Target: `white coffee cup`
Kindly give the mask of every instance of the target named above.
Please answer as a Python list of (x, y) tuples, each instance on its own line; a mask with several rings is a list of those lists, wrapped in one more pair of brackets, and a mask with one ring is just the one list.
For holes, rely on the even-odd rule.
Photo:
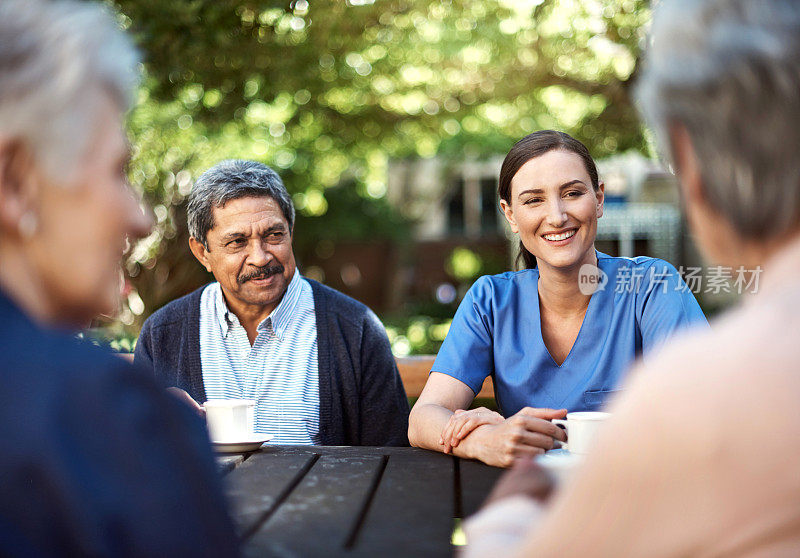
[(590, 411), (568, 413), (566, 420), (555, 419), (551, 421), (555, 424), (564, 426), (567, 433), (568, 441), (563, 447), (569, 450), (570, 453), (584, 455), (588, 453), (598, 432), (607, 418), (611, 416), (610, 413)]
[(216, 399), (207, 401), (204, 405), (209, 433), (211, 440), (215, 442), (238, 442), (249, 439), (253, 435), (255, 401), (246, 399)]

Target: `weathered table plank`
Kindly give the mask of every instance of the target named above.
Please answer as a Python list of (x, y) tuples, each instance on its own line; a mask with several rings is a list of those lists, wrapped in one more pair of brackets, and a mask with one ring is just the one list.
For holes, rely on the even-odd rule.
[[(329, 556), (341, 554), (367, 503), (377, 475), (381, 473), (385, 459), (379, 455), (340, 455), (324, 453), (311, 458), (316, 461), (292, 492), (246, 542), (245, 554), (249, 556), (263, 556), (267, 555), (293, 557)], [(281, 455), (262, 455), (266, 458), (277, 458)], [(275, 470), (275, 466), (269, 466), (270, 472)]]
[(475, 513), (481, 506), (496, 482), (505, 470), (500, 468), (492, 467), (477, 461), (461, 459), (458, 463), (458, 473), (460, 488), (460, 516), (465, 518)]
[(454, 503), (454, 457), (437, 453), (408, 449), (404, 452), (388, 456), (386, 467), (362, 526), (351, 541), (354, 555), (367, 556), (415, 556), (446, 557), (453, 556), (450, 541), (453, 525)]
[(453, 556), (450, 541), (454, 517), (468, 515), (477, 509), (503, 471), (485, 465), (415, 448), (284, 446), (265, 446), (261, 451), (245, 456), (224, 457), (219, 460), (221, 471), (230, 471), (224, 478), (227, 495), (231, 499), (234, 520), (244, 539), (244, 554), (251, 556), (312, 557), (316, 556), (335, 557)]
[(216, 458), (217, 465), (219, 470), (222, 474), (226, 474), (234, 469), (244, 461), (246, 455), (240, 454), (234, 454), (232, 455), (218, 455)]
[(255, 531), (264, 520), (268, 518), (290, 493), (292, 489), (314, 462), (314, 453), (290, 453), (272, 454), (264, 452), (252, 455), (223, 479), (227, 495), (232, 507), (232, 515), (239, 534), (245, 537)]

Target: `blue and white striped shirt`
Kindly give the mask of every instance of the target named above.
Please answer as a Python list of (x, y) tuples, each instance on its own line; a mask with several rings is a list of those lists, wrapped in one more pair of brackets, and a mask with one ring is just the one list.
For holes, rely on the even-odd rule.
[(317, 331), (313, 296), (310, 284), (296, 271), (279, 305), (257, 326), (257, 336), (251, 348), (245, 329), (226, 305), (219, 283), (212, 283), (202, 291), (200, 307), (200, 349), (204, 387), (208, 399), (223, 399), (240, 398), (256, 400), (255, 419), (255, 432), (273, 434), (271, 444), (319, 444), (319, 399)]

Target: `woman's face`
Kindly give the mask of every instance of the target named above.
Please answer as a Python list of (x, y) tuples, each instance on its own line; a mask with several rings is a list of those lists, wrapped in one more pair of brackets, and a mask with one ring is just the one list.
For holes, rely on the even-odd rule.
[(49, 312), (55, 321), (74, 324), (83, 323), (101, 313), (116, 311), (120, 292), (120, 264), (127, 238), (134, 239), (148, 234), (152, 220), (144, 214), (126, 179), (126, 166), (130, 150), (123, 127), (123, 116), (117, 105), (108, 94), (98, 93), (96, 117), (91, 134), (86, 154), (78, 165), (78, 170), (69, 184), (56, 184), (34, 169), (39, 193), (36, 211), (40, 222), (37, 232), (28, 242), (26, 249), (48, 301)]
[(603, 183), (595, 192), (583, 161), (579, 155), (565, 150), (553, 150), (527, 161), (512, 178), (510, 201), (501, 200), (501, 206), (513, 232), (518, 233), (525, 248), (537, 258), (539, 267), (547, 266), (560, 269), (570, 269), (592, 261), (597, 227), (597, 219), (602, 216), (604, 195)]

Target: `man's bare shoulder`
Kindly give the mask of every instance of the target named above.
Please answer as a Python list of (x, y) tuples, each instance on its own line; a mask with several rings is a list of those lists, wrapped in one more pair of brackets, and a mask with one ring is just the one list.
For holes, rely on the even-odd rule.
[[(727, 548), (756, 532), (767, 532), (770, 526), (795, 521), (800, 483), (794, 464), (800, 457), (800, 419), (796, 415), (796, 400), (800, 382), (800, 344), (795, 337), (800, 323), (800, 296), (752, 301), (712, 322), (711, 327), (684, 332), (637, 366), (625, 391), (610, 407), (612, 417), (598, 437), (596, 448), (572, 483), (558, 494), (548, 515), (526, 545), (538, 555), (646, 555), (660, 545), (678, 555), (698, 555), (698, 548)], [(605, 509), (614, 509), (613, 522), (601, 520), (594, 506), (586, 502), (601, 502)], [(624, 525), (624, 547), (607, 533)], [(577, 525), (583, 536), (569, 537)], [(754, 527), (754, 510), (760, 524)], [(731, 533), (743, 534), (733, 539)]]
[[(800, 343), (796, 332), (800, 331), (800, 289), (777, 297), (751, 300), (713, 321), (710, 329), (691, 330), (683, 333), (638, 365), (631, 386), (632, 405), (649, 407), (654, 412), (664, 410), (670, 415), (689, 413), (697, 422), (710, 419), (721, 428), (724, 421), (718, 421), (720, 414), (733, 420), (758, 417), (783, 418), (785, 425), (800, 429), (800, 421), (792, 410), (796, 405), (796, 395), (800, 390)], [(715, 437), (721, 432), (707, 432)]]
[(796, 366), (792, 366), (800, 357), (800, 344), (797, 337), (800, 326), (800, 291), (781, 300), (750, 301), (712, 321), (710, 328), (689, 330), (678, 336), (660, 351), (647, 358), (640, 366), (641, 370), (654, 375), (666, 375), (661, 381), (684, 383), (688, 381), (696, 382), (698, 387), (702, 384), (716, 384), (718, 380), (735, 378), (748, 384), (760, 384), (766, 376), (776, 379), (782, 377), (788, 382), (797, 383), (800, 378)]

